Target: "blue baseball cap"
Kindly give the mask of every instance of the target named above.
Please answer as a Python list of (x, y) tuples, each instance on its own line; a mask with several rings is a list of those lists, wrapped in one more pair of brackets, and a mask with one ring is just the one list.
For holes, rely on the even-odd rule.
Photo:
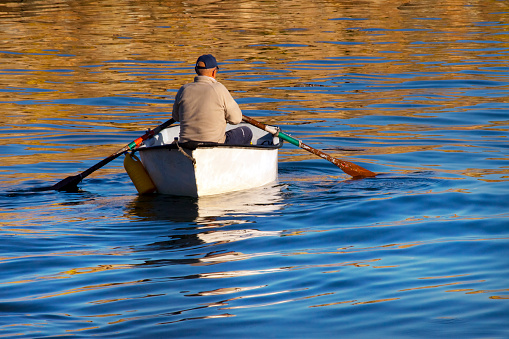
[[(207, 55), (202, 55), (197, 59), (196, 64), (196, 69), (207, 69), (216, 68), (216, 66), (219, 70), (216, 59), (213, 55), (209, 54), (205, 54)], [(204, 66), (198, 66), (199, 61), (200, 62), (202, 62), (206, 65)]]

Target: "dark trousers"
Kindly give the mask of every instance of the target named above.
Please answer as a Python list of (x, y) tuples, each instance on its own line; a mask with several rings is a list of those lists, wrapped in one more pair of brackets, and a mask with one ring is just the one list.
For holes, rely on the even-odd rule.
[(245, 126), (242, 126), (228, 131), (224, 134), (226, 135), (225, 144), (234, 145), (241, 145), (250, 144), (253, 136), (252, 132), (250, 128)]

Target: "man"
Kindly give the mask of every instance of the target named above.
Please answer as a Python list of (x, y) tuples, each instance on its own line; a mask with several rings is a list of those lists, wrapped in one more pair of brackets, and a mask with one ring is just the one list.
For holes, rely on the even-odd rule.
[(216, 76), (219, 68), (214, 56), (208, 54), (200, 56), (197, 60), (195, 68), (197, 75), (192, 83), (185, 84), (179, 90), (175, 98), (172, 114), (173, 119), (180, 122), (180, 142), (194, 141), (203, 142), (212, 142), (230, 144), (250, 144), (253, 132), (247, 127), (239, 127), (226, 132), (226, 123), (237, 124), (242, 121), (242, 113), (238, 105), (224, 85), (216, 81)]

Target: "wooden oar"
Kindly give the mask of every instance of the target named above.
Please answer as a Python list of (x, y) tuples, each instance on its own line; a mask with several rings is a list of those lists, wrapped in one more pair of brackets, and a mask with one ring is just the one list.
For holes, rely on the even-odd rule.
[(356, 179), (359, 178), (371, 177), (375, 177), (377, 174), (366, 169), (360, 166), (350, 162), (344, 160), (340, 160), (333, 157), (323, 152), (303, 143), (303, 142), (283, 133), (277, 128), (272, 126), (268, 126), (249, 117), (243, 115), (243, 120), (282, 139), (287, 141), (294, 145), (299, 147), (331, 162), (340, 168), (342, 171)]
[(140, 146), (142, 142), (152, 137), (157, 134), (162, 130), (173, 124), (175, 121), (174, 119), (170, 119), (165, 122), (154, 129), (148, 131), (142, 136), (138, 138), (111, 155), (78, 175), (70, 176), (53, 185), (53, 186), (37, 189), (40, 190), (47, 190), (70, 191), (77, 191), (77, 185), (86, 177), (110, 162), (115, 159), (122, 154), (130, 150), (134, 150)]

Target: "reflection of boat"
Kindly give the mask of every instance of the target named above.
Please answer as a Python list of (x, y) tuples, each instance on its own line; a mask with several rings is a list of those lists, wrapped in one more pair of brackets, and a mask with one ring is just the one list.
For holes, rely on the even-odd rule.
[(198, 216), (204, 218), (212, 216), (237, 215), (247, 215), (255, 213), (269, 213), (279, 209), (283, 200), (281, 190), (283, 186), (274, 183), (259, 187), (253, 189), (217, 195), (201, 197), (197, 199)]
[[(252, 145), (228, 145), (213, 143), (200, 143), (194, 142), (174, 143), (179, 134), (179, 126), (174, 126), (166, 129), (146, 142), (146, 146), (138, 149), (142, 162), (159, 193), (173, 195), (196, 197), (249, 189), (262, 186), (277, 180), (277, 162), (278, 150), (283, 142), (271, 134), (248, 124), (240, 124), (250, 128), (253, 132)], [(228, 130), (236, 126), (228, 126)]]
[[(129, 207), (129, 214), (136, 217), (148, 220), (170, 220), (179, 222), (194, 221), (201, 225), (214, 223), (215, 218), (227, 216), (242, 216), (252, 214), (266, 214), (277, 210), (281, 208), (283, 204), (283, 195), (281, 191), (283, 186), (276, 184), (269, 184), (264, 186), (241, 191), (195, 198), (191, 197), (181, 197), (166, 195), (139, 195), (132, 201)], [(236, 220), (236, 224), (242, 221)], [(225, 220), (220, 221), (224, 224)]]

